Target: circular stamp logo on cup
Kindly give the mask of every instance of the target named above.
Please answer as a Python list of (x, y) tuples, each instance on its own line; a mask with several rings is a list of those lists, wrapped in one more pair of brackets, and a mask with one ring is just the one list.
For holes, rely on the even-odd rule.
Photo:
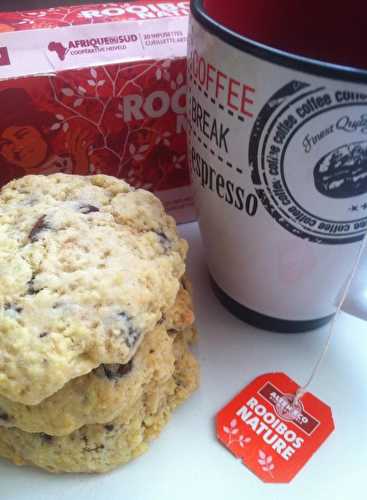
[(249, 158), (252, 180), (258, 196), (265, 208), (276, 222), (295, 235), (313, 242), (324, 244), (350, 243), (362, 239), (367, 227), (367, 94), (340, 89), (331, 90), (325, 87), (316, 87), (300, 81), (292, 81), (277, 91), (266, 103), (258, 115), (252, 130), (249, 148)]

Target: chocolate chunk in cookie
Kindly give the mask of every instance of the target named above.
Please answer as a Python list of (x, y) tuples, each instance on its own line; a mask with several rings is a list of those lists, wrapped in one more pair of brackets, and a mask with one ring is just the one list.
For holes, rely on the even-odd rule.
[(42, 441), (43, 442), (48, 444), (52, 443), (53, 439), (53, 436), (49, 435), (45, 433), (40, 433), (39, 436)]
[(102, 365), (102, 368), (104, 372), (104, 375), (110, 380), (117, 380), (126, 375), (132, 370), (133, 363), (131, 359), (129, 362), (123, 365), (117, 364), (106, 365)]
[(23, 311), (23, 309), (22, 307), (15, 304), (7, 303), (4, 306), (4, 310), (19, 314)]
[(0, 424), (1, 426), (1, 422), (7, 422), (5, 423), (9, 422), (10, 418), (9, 415), (0, 408)]
[(156, 232), (156, 233), (159, 238), (160, 243), (166, 252), (170, 251), (172, 247), (171, 241), (170, 240), (165, 233), (161, 232)]
[(93, 205), (87, 204), (82, 204), (84, 205), (80, 205), (79, 210), (82, 214), (87, 214), (95, 212), (99, 212), (100, 211), (99, 208)]
[(50, 229), (50, 227), (47, 221), (47, 219), (46, 215), (42, 215), (37, 221), (32, 228), (29, 234), (29, 239), (32, 243), (36, 242), (39, 238), (40, 234), (45, 231)]
[(123, 336), (127, 346), (131, 348), (134, 346), (140, 337), (141, 333), (133, 324), (133, 319), (124, 312), (118, 314), (119, 319), (122, 320), (125, 324), (123, 329), (121, 329), (122, 336)]

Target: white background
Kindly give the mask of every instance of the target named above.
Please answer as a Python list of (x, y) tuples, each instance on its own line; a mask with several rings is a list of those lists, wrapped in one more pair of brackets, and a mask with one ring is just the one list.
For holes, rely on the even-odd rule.
[(214, 414), (243, 387), (260, 373), (283, 370), (301, 384), (305, 381), (325, 341), (326, 328), (311, 333), (291, 335), (269, 333), (257, 330), (233, 318), (215, 299), (210, 289), (197, 224), (181, 226), (181, 231), (191, 244), (189, 270), (194, 286), (197, 322), (201, 337), (197, 349), (202, 369), (201, 388), (185, 405), (178, 409), (168, 426), (157, 441), (153, 442), (149, 452), (134, 462), (107, 475), (78, 476), (66, 475), (55, 476), (30, 468), (19, 468), (0, 460), (0, 499), (12, 500), (192, 500), (256, 500), (265, 498), (275, 500), (343, 500), (353, 497), (364, 497), (367, 460), (367, 433), (366, 426), (367, 404), (367, 323), (344, 313), (338, 319), (336, 332), (330, 349), (312, 388), (312, 392), (332, 407), (337, 429), (304, 468), (289, 485), (268, 485), (261, 482), (215, 440)]

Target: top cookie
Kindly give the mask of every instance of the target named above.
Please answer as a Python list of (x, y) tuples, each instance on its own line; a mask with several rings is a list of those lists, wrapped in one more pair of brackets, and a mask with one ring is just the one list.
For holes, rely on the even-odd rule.
[(166, 215), (160, 201), (153, 195), (143, 190), (135, 190), (123, 181), (103, 175), (85, 177), (57, 174), (49, 176), (28, 176), (10, 183), (0, 191), (0, 394), (14, 401), (29, 405), (35, 405), (58, 390), (69, 380), (89, 372), (102, 363), (126, 363), (131, 359), (146, 332), (152, 330), (174, 303), (185, 267), (187, 244), (177, 236), (175, 224), (172, 218)]

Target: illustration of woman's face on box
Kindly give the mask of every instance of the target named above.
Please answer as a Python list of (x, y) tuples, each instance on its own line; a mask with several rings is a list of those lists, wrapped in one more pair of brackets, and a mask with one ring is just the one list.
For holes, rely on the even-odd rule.
[(48, 151), (48, 146), (40, 131), (36, 128), (28, 125), (22, 126), (11, 126), (2, 131), (0, 138), (0, 154), (7, 162), (22, 168), (27, 172), (37, 168), (47, 159)]

